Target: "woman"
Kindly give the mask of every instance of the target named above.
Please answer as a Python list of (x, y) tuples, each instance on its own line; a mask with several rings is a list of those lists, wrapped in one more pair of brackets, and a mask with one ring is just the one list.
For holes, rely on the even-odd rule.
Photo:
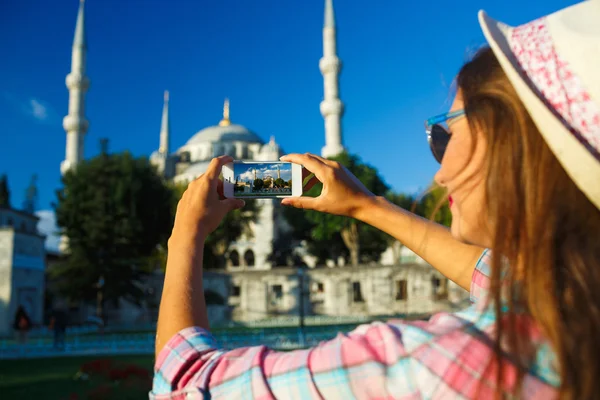
[(592, 399), (599, 396), (600, 356), (600, 249), (600, 74), (600, 1), (585, 2), (516, 28), (509, 28), (480, 13), (480, 22), (491, 49), (482, 50), (458, 73), (456, 97), (449, 113), (428, 120), (426, 126), (433, 154), (442, 164), (434, 179), (451, 194), (452, 227), (450, 231), (402, 210), (368, 192), (351, 174), (336, 163), (313, 155), (288, 155), (283, 160), (302, 164), (324, 184), (322, 194), (316, 198), (284, 199), (283, 204), (353, 217), (390, 233), (455, 282), (471, 291), (472, 307), (459, 313), (434, 315), (428, 322), (392, 321), (367, 325), (311, 349), (279, 354), (261, 346), (225, 351), (219, 349), (209, 330), (202, 288), (202, 248), (205, 239), (229, 210), (244, 206), (241, 200), (218, 198), (220, 166), (232, 160), (226, 156), (213, 160), (206, 174), (191, 184), (179, 204), (169, 248), (169, 256), (157, 332), (156, 369), (152, 399), (184, 398), (333, 399), (491, 398), (495, 397)]

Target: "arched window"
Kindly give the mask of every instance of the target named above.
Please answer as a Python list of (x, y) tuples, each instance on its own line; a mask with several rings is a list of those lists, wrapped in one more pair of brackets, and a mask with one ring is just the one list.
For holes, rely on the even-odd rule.
[(232, 143), (227, 145), (223, 147), (225, 147), (224, 154), (230, 156), (234, 158), (236, 157), (236, 148), (234, 144)]
[(238, 252), (236, 251), (238, 250), (232, 250), (229, 255), (229, 258), (231, 265), (236, 267), (240, 266), (240, 257)]
[(361, 285), (360, 282), (356, 281), (352, 283), (353, 302), (364, 302), (364, 300), (361, 289)]
[(408, 296), (408, 287), (406, 278), (401, 280), (397, 280), (396, 283), (396, 295), (395, 300), (407, 300)]
[(247, 250), (244, 254), (244, 258), (246, 266), (254, 266), (255, 264), (255, 259), (254, 252), (251, 250)]

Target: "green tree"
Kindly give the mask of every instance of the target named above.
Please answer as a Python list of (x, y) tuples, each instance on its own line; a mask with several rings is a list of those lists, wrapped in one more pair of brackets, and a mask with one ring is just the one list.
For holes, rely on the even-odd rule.
[(4, 174), (0, 177), (0, 207), (9, 208), (10, 208), (10, 192), (8, 186), (8, 181), (7, 176), (8, 175)]
[(256, 191), (261, 190), (264, 186), (264, 182), (262, 179), (258, 178), (253, 181), (253, 189)]
[(452, 220), (452, 215), (447, 200), (447, 190), (433, 183), (424, 195), (420, 198), (416, 207), (415, 213), (423, 217), (434, 221), (445, 226), (450, 227)]
[(107, 154), (104, 150), (101, 155), (80, 163), (63, 177), (64, 187), (57, 192), (58, 202), (54, 205), (58, 224), (61, 228), (62, 234), (67, 236), (69, 253), (65, 260), (53, 269), (52, 274), (61, 293), (74, 301), (96, 302), (98, 316), (103, 317), (104, 303), (111, 301), (116, 307), (121, 298), (139, 304), (143, 295), (142, 280), (155, 266), (152, 262), (159, 245), (165, 247), (174, 219), (174, 195), (145, 158), (134, 158), (130, 153)]
[[(320, 259), (335, 259), (339, 256), (349, 255), (351, 265), (357, 265), (361, 262), (377, 261), (380, 255), (386, 248), (389, 241), (386, 235), (376, 229), (354, 219), (311, 211), (287, 211), (285, 215), (295, 232), (296, 239), (305, 238), (309, 240), (309, 251)], [(351, 172), (372, 192), (378, 195), (384, 195), (390, 189), (380, 176), (376, 168), (362, 162), (358, 156), (343, 153), (330, 159), (337, 161)], [(319, 183), (305, 195), (312, 196), (319, 196), (322, 187)], [(311, 232), (309, 237), (304, 233), (298, 231)]]
[(274, 185), (279, 188), (285, 187), (287, 185), (286, 181), (281, 178), (276, 178), (274, 182)]

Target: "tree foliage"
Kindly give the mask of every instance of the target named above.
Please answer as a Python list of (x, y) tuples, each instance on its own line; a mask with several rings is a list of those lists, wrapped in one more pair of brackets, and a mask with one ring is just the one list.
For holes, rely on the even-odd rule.
[(287, 186), (287, 182), (285, 180), (281, 178), (276, 178), (274, 182), (275, 187), (282, 188), (286, 186)]
[(165, 246), (173, 225), (175, 197), (145, 158), (136, 158), (127, 152), (119, 154), (102, 154), (90, 160), (79, 163), (76, 168), (66, 173), (63, 179), (64, 187), (57, 192), (58, 202), (54, 205), (59, 226), (68, 239), (69, 256), (52, 270), (52, 275), (56, 280), (59, 291), (72, 300), (93, 302), (100, 298), (100, 308), (107, 300), (118, 306), (118, 300), (123, 298), (138, 304), (143, 294), (141, 283), (143, 279), (154, 267), (150, 261), (159, 245)]
[(416, 214), (422, 217), (436, 222), (447, 227), (450, 227), (452, 220), (452, 216), (447, 199), (447, 191), (443, 188), (434, 183), (433, 183), (424, 194), (421, 195), (417, 200), (415, 205), (411, 206)]
[(253, 186), (254, 190), (261, 190), (264, 186), (264, 181), (260, 178), (258, 178), (253, 181)]
[(3, 174), (0, 178), (0, 207), (9, 208), (10, 208), (10, 191), (8, 185), (8, 179), (6, 174)]
[[(370, 226), (350, 218), (310, 211), (287, 209), (285, 215), (294, 231), (294, 239), (307, 241), (309, 252), (317, 257), (321, 263), (326, 260), (336, 260), (340, 257), (348, 258), (352, 265), (367, 262), (378, 261), (381, 254), (387, 247), (388, 239), (385, 234)], [(331, 158), (344, 166), (351, 172), (372, 192), (378, 195), (383, 195), (388, 192), (389, 188), (379, 174), (376, 168), (364, 163), (358, 156), (344, 153)], [(322, 185), (317, 185), (306, 194), (308, 196), (319, 196)]]

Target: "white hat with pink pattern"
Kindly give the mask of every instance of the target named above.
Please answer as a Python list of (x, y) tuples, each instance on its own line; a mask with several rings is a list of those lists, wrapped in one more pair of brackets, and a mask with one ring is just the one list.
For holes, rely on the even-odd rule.
[(545, 140), (570, 177), (591, 202), (600, 208), (600, 0), (588, 0), (517, 27), (511, 27), (492, 19), (482, 10), (479, 14), (479, 20), (485, 37), (519, 96)]

